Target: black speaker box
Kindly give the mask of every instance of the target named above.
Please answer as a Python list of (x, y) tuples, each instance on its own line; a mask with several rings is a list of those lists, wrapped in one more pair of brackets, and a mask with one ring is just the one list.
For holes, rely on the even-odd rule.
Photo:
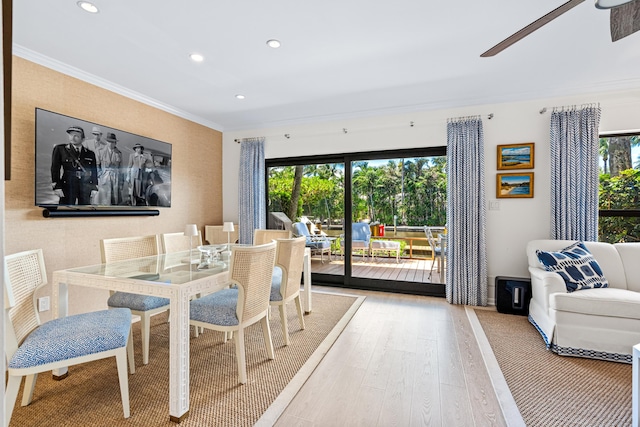
[(528, 315), (529, 309), (529, 304), (531, 297), (531, 280), (526, 278), (521, 278), (498, 276), (495, 280), (496, 305), (497, 311), (501, 313), (521, 315)]

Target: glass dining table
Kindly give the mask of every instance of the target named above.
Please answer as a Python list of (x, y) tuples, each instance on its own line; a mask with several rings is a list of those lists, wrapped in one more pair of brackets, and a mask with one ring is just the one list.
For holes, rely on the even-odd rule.
[[(189, 317), (190, 299), (198, 294), (208, 294), (225, 288), (229, 283), (228, 264), (222, 262), (212, 263), (210, 268), (199, 269), (199, 253), (187, 251), (154, 256), (57, 271), (53, 273), (52, 300), (53, 315), (58, 318), (68, 315), (68, 285), (81, 286), (162, 297), (170, 299), (170, 356), (169, 379), (169, 412), (171, 421), (179, 422), (188, 416), (189, 406)], [(53, 373), (59, 376), (65, 375), (66, 367)]]
[[(190, 300), (197, 295), (203, 295), (218, 291), (228, 286), (229, 281), (228, 260), (215, 260), (207, 266), (202, 265), (199, 251), (187, 251), (62, 270), (53, 272), (52, 291), (52, 312), (54, 317), (65, 317), (68, 313), (68, 297), (70, 285), (96, 288), (162, 297), (170, 299), (170, 350), (169, 383), (169, 413), (171, 422), (179, 422), (187, 417), (189, 410), (189, 340), (190, 336), (189, 323)], [(305, 311), (311, 312), (311, 285), (309, 259), (311, 254), (306, 254), (303, 278)], [(66, 367), (52, 372), (57, 376), (63, 376), (66, 372)]]

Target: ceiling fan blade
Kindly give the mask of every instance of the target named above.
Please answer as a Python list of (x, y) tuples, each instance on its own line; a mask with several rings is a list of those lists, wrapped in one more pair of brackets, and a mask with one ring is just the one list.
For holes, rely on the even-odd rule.
[[(490, 57), (495, 55), (533, 32), (586, 0), (570, 0), (560, 6), (542, 17), (523, 28), (480, 55), (482, 57)], [(639, 0), (635, 0), (634, 3), (638, 3)]]
[(610, 26), (612, 43), (623, 38), (640, 30), (640, 0), (635, 0), (633, 1), (611, 9), (610, 16)]

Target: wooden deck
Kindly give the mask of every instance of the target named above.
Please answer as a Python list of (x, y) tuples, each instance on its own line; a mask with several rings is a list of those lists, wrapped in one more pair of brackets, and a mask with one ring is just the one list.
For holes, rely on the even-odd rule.
[[(391, 258), (384, 257), (368, 258), (363, 259), (361, 256), (353, 256), (352, 274), (354, 277), (384, 279), (386, 280), (405, 281), (424, 283), (441, 283), (440, 275), (437, 271), (437, 266), (434, 266), (432, 277), (429, 278), (432, 263), (436, 262), (429, 259), (417, 259), (401, 258), (397, 264), (395, 257)], [(331, 274), (340, 275), (344, 275), (344, 263), (342, 257), (333, 255), (330, 263), (325, 255), (325, 263), (322, 263), (319, 256), (313, 256), (311, 265), (313, 273)]]

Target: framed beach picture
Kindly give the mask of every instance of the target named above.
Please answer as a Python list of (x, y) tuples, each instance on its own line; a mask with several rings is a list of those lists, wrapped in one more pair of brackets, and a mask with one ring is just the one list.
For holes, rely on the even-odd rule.
[(533, 198), (534, 190), (534, 172), (528, 172), (526, 173), (497, 173), (496, 194), (496, 198)]
[(530, 169), (534, 168), (534, 142), (529, 143), (498, 145), (497, 148), (497, 170), (515, 169)]

